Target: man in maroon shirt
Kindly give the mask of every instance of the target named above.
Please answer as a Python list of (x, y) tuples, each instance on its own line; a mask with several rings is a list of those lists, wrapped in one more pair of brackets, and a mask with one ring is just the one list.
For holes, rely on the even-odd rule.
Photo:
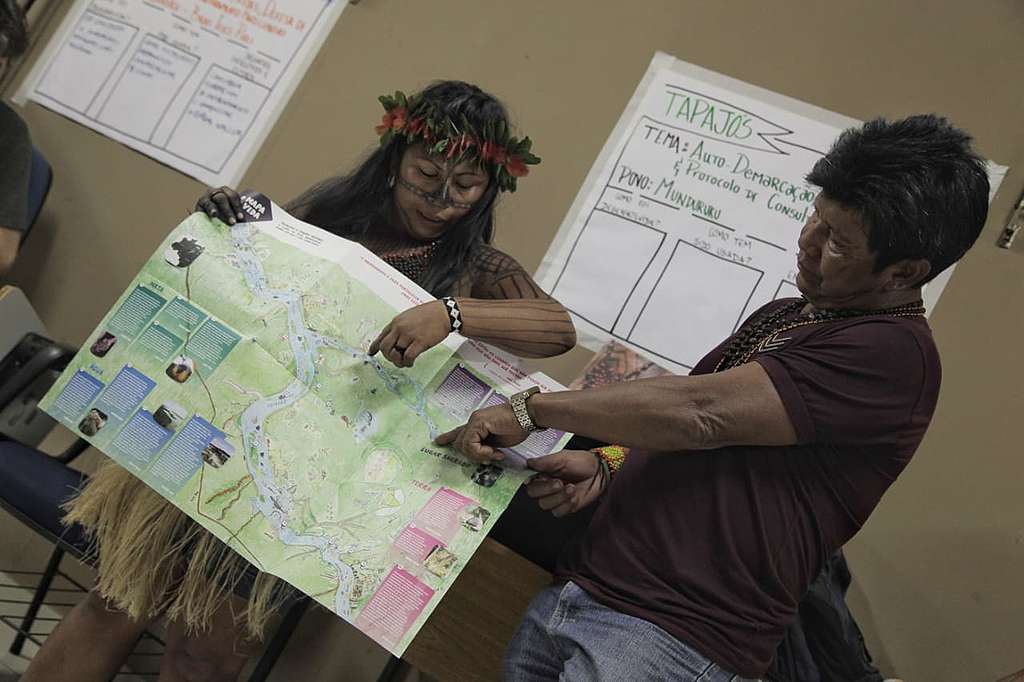
[(940, 384), (940, 361), (921, 304), (921, 286), (963, 256), (977, 238), (987, 214), (988, 181), (984, 162), (970, 149), (970, 137), (936, 116), (915, 116), (897, 122), (877, 120), (844, 132), (806, 178), (822, 190), (799, 239), (797, 284), (804, 297), (776, 301), (759, 310), (684, 377), (659, 377), (590, 390), (516, 396), (510, 404), (477, 411), (465, 426), (438, 438), (481, 462), (502, 459), (497, 448), (521, 441), (533, 427), (553, 427), (633, 449), (617, 473), (590, 452), (566, 451), (530, 462), (539, 473), (527, 488), (544, 508), (562, 515), (601, 499), (583, 539), (562, 556), (554, 585), (536, 597), (509, 649), (505, 672), (511, 680), (728, 680), (763, 676), (801, 597), (831, 554), (854, 535), (913, 455), (932, 417)]

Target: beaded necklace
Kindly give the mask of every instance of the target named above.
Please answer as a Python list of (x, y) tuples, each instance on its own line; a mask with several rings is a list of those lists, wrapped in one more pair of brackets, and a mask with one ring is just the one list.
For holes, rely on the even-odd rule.
[(430, 264), (438, 248), (443, 241), (443, 237), (427, 243), (415, 242), (397, 235), (386, 233), (365, 235), (359, 241), (372, 252), (411, 280), (418, 282)]
[(429, 265), (437, 248), (437, 242), (433, 242), (427, 245), (413, 249), (404, 253), (395, 252), (391, 253), (380, 253), (379, 257), (410, 279), (419, 282), (421, 276)]
[(808, 302), (801, 298), (765, 315), (740, 329), (732, 339), (715, 367), (714, 372), (718, 372), (744, 364), (760, 351), (778, 334), (796, 328), (812, 324), (860, 317), (881, 315), (902, 318), (910, 318), (924, 316), (925, 310), (922, 301), (880, 310), (841, 309), (816, 311), (788, 319), (792, 315), (806, 306)]

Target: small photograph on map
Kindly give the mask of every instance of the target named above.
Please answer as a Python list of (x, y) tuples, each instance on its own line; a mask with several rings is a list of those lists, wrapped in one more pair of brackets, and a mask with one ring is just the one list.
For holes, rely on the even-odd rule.
[(425, 560), (424, 565), (426, 569), (435, 575), (440, 578), (445, 578), (455, 566), (458, 561), (458, 557), (448, 550), (440, 545), (436, 545)]
[(205, 248), (196, 238), (191, 235), (183, 235), (180, 239), (171, 243), (171, 247), (164, 251), (164, 258), (166, 262), (173, 266), (181, 268), (185, 268), (189, 266), (204, 252)]
[(182, 421), (186, 418), (187, 412), (184, 407), (172, 401), (165, 401), (153, 414), (153, 418), (156, 423), (166, 429), (174, 431), (180, 426)]
[(459, 519), (463, 526), (472, 531), (479, 532), (486, 523), (490, 516), (490, 511), (480, 506), (467, 506), (459, 513)]
[(504, 469), (500, 466), (491, 464), (484, 464), (479, 466), (471, 476), (471, 480), (475, 483), (484, 487), (492, 487), (502, 474)]
[(222, 437), (216, 437), (211, 443), (206, 446), (202, 452), (202, 456), (205, 463), (215, 468), (219, 468), (228, 461), (234, 452), (235, 448)]
[(87, 436), (93, 436), (104, 427), (107, 421), (107, 415), (98, 409), (92, 408), (88, 412), (79, 423), (78, 427), (81, 432)]
[(117, 337), (110, 333), (105, 331), (101, 336), (94, 341), (90, 348), (90, 352), (97, 357), (104, 357), (113, 347), (116, 343)]
[(165, 372), (170, 378), (179, 383), (184, 383), (190, 378), (194, 371), (195, 364), (193, 359), (184, 355), (180, 355), (175, 357), (167, 367)]

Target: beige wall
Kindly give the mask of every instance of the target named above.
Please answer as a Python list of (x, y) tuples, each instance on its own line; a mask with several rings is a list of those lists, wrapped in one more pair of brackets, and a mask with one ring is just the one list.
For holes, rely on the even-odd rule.
[[(397, 88), (410, 90), (438, 77), (472, 80), (505, 98), (545, 161), (502, 206), (497, 243), (533, 270), (655, 50), (856, 118), (938, 111), (975, 133), (980, 151), (1011, 168), (982, 239), (956, 273), (932, 318), (946, 368), (942, 399), (933, 426), (919, 454), (848, 551), (856, 579), (853, 601), (874, 653), (887, 670), (911, 680), (990, 680), (1024, 667), (1024, 583), (1024, 504), (1021, 447), (1015, 435), (1024, 411), (1024, 376), (1015, 358), (1024, 337), (1024, 249), (998, 250), (992, 243), (1024, 181), (1024, 140), (1022, 136), (1024, 6), (1018, 0), (825, 2), (537, 1), (502, 2), (365, 0), (346, 10), (243, 182), (282, 201), (333, 170), (347, 167), (374, 144), (373, 126), (380, 116), (376, 95)], [(29, 294), (54, 335), (79, 344), (172, 224), (182, 217), (202, 190), (199, 183), (32, 104), (24, 112), (38, 144), (53, 163), (56, 179), (47, 207), (13, 277)], [(568, 380), (589, 356), (580, 350), (544, 366), (558, 377)]]

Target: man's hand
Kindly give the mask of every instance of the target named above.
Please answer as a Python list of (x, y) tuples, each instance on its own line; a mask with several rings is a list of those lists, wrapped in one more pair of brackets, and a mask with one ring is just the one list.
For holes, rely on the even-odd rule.
[(380, 351), (382, 355), (398, 367), (411, 367), (420, 354), (443, 341), (450, 334), (451, 327), (448, 314), (442, 301), (436, 300), (416, 306), (397, 315), (382, 331), (369, 347), (368, 354), (372, 356)]
[(527, 484), (527, 495), (538, 500), (539, 507), (550, 512), (556, 517), (560, 517), (579, 511), (599, 498), (608, 483), (598, 458), (592, 452), (577, 450), (562, 450), (562, 451), (527, 461), (529, 468), (539, 472)]
[(523, 430), (515, 416), (510, 405), (506, 403), (474, 411), (465, 425), (438, 436), (434, 442), (439, 445), (451, 445), (471, 459), (484, 464), (502, 460), (505, 456), (497, 448), (510, 447), (520, 443), (526, 439), (529, 434)]

